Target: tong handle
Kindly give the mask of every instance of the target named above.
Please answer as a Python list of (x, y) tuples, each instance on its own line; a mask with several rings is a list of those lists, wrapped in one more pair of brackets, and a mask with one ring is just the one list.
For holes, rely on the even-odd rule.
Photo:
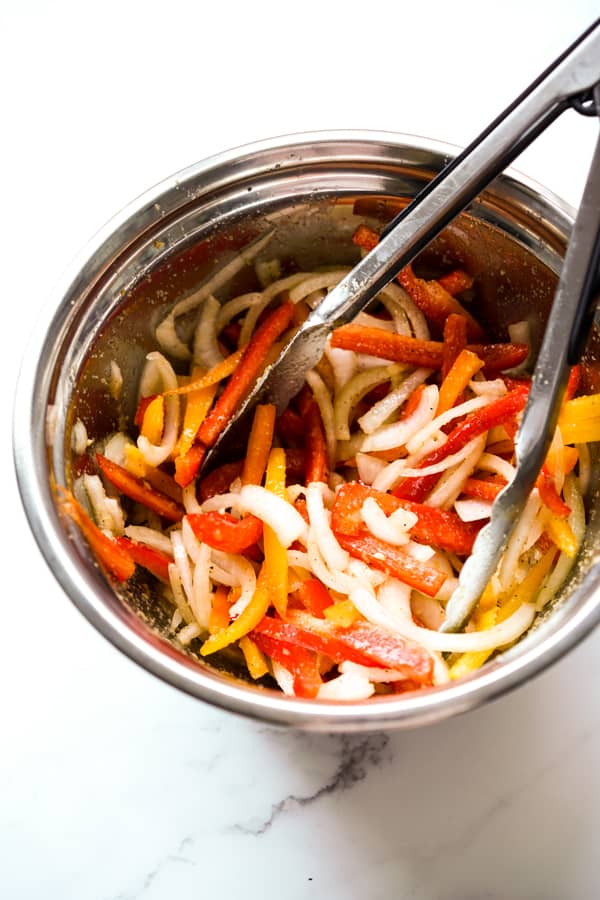
[(569, 106), (587, 101), (593, 88), (600, 82), (600, 18), (585, 32), (458, 156), (443, 169), (416, 197), (411, 204), (388, 224), (379, 242), (319, 305), (310, 315), (306, 323), (315, 326), (326, 324), (333, 328), (352, 320), (378, 292), (407, 264), (553, 121)]

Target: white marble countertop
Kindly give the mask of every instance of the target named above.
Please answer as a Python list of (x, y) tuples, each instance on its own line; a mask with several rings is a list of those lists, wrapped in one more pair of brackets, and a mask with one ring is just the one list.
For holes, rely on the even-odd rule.
[[(144, 673), (105, 642), (67, 601), (40, 557), (20, 509), (7, 436), (2, 452), (4, 515), (4, 637), (0, 659), (2, 710), (0, 817), (0, 885), (6, 900), (165, 900), (203, 897), (288, 898), (459, 900), (519, 898), (593, 898), (599, 896), (598, 837), (600, 825), (600, 633), (532, 683), (478, 712), (419, 731), (365, 736), (320, 736), (274, 730), (202, 705)], [(170, 173), (213, 152), (269, 135), (320, 128), (397, 129), (464, 144), (599, 13), (597, 0), (423, 4), (335, 2), (271, 3), (104, 2), (96, 5), (22, 0), (0, 8), (0, 66), (2, 93), (3, 382), (11, 396), (24, 339), (52, 283), (90, 235), (133, 196)], [(598, 126), (571, 112), (521, 158), (519, 168), (577, 204)]]

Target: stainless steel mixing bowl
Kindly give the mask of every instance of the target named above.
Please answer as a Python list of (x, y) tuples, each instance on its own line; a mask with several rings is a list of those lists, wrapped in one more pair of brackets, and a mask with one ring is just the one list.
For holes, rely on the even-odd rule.
[[(92, 438), (100, 438), (133, 413), (140, 364), (153, 343), (153, 330), (165, 309), (252, 238), (275, 226), (276, 234), (265, 254), (292, 258), (304, 268), (326, 263), (350, 263), (358, 257), (349, 237), (360, 221), (381, 225), (447, 162), (455, 150), (433, 141), (387, 133), (333, 132), (278, 138), (231, 151), (196, 164), (157, 186), (130, 205), (100, 232), (51, 298), (27, 351), (18, 388), (15, 416), (15, 459), (22, 497), (34, 535), (54, 575), (81, 612), (116, 646), (152, 673), (194, 696), (237, 712), (277, 723), (331, 731), (368, 730), (422, 725), (470, 709), (522, 683), (565, 653), (593, 628), (600, 617), (600, 567), (595, 558), (598, 539), (596, 487), (592, 488), (587, 542), (574, 574), (550, 610), (520, 642), (488, 663), (481, 672), (450, 686), (402, 696), (384, 696), (366, 701), (336, 704), (289, 698), (274, 690), (245, 682), (230, 656), (209, 665), (168, 636), (169, 614), (141, 576), (125, 589), (111, 585), (97, 568), (82, 538), (67, 528), (57, 513), (52, 485), (67, 482), (71, 474), (70, 429), (76, 415), (83, 419)], [(502, 337), (507, 323), (527, 317), (536, 342), (541, 333), (572, 222), (572, 211), (548, 191), (512, 173), (499, 178), (420, 258), (424, 268), (459, 262), (477, 278), (476, 313), (492, 332)], [(120, 364), (125, 388), (118, 404), (107, 387), (111, 359)], [(586, 376), (590, 389), (598, 390), (596, 337), (587, 355)], [(50, 447), (45, 427), (50, 407), (55, 411), (55, 435)]]

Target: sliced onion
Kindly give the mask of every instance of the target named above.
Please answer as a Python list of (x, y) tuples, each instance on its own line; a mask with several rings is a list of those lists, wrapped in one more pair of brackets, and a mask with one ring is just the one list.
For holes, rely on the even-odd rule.
[(177, 566), (180, 578), (188, 603), (191, 603), (193, 591), (192, 584), (192, 573), (187, 552), (184, 545), (181, 531), (175, 529), (171, 531), (172, 554), (174, 561)]
[(199, 508), (202, 512), (217, 511), (222, 512), (231, 509), (237, 509), (239, 506), (240, 497), (239, 493), (227, 492), (228, 493), (213, 496), (204, 501)]
[(445, 620), (445, 614), (444, 609), (438, 600), (427, 596), (417, 591), (413, 591), (411, 597), (411, 611), (426, 628), (437, 631)]
[(256, 590), (256, 574), (250, 562), (242, 556), (234, 556), (230, 562), (230, 573), (236, 577), (241, 590), (239, 598), (230, 608), (230, 616), (233, 618), (238, 616), (243, 612), (250, 602)]
[(499, 475), (505, 479), (509, 484), (515, 476), (515, 467), (501, 457), (484, 451), (478, 462), (477, 469), (483, 471)]
[(454, 507), (458, 515), (463, 522), (472, 522), (490, 518), (493, 505), (493, 501), (489, 501), (476, 499), (455, 500)]
[(204, 301), (194, 334), (194, 340), (193, 359), (195, 364), (205, 368), (210, 369), (222, 362), (224, 357), (217, 345), (217, 322), (221, 306), (218, 300), (211, 294)]
[(271, 669), (273, 676), (284, 695), (289, 696), (295, 696), (294, 687), (294, 677), (290, 671), (281, 664), (275, 660), (271, 660)]
[(367, 434), (373, 434), (411, 395), (431, 374), (433, 370), (424, 368), (418, 368), (406, 376), (399, 386), (394, 389), (386, 396), (372, 406), (370, 410), (361, 417), (358, 422), (362, 430)]
[(236, 297), (228, 301), (221, 306), (219, 310), (216, 326), (217, 335), (219, 334), (228, 323), (237, 316), (244, 312), (261, 301), (262, 293), (254, 291)]
[(78, 455), (84, 454), (87, 449), (89, 443), (87, 430), (85, 425), (82, 420), (78, 418), (73, 425), (71, 433), (71, 447), (74, 453)]
[(354, 578), (341, 572), (332, 572), (326, 565), (316, 542), (309, 540), (307, 546), (307, 552), (311, 572), (329, 588), (336, 591), (341, 594), (349, 594), (350, 589), (354, 586)]
[(196, 494), (196, 482), (194, 481), (182, 490), (182, 502), (187, 514), (194, 514), (202, 512), (202, 507), (198, 502)]
[(320, 375), (313, 369), (306, 373), (305, 380), (311, 389), (320, 412), (322, 422), (326, 440), (329, 466), (333, 467), (336, 457), (336, 438), (334, 418), (334, 409), (331, 398), (331, 394)]
[(178, 568), (174, 562), (168, 565), (168, 572), (173, 601), (185, 622), (189, 624), (194, 621), (194, 616), (186, 600), (182, 585)]
[(396, 327), (394, 321), (379, 318), (371, 315), (365, 312), (362, 312), (357, 315), (353, 321), (353, 324), (378, 328), (379, 330), (391, 332), (396, 332)]
[(353, 558), (351, 558), (348, 567), (348, 574), (354, 578), (357, 582), (373, 588), (377, 587), (385, 581), (387, 576), (381, 571), (370, 566), (361, 560)]
[(579, 456), (578, 462), (579, 484), (580, 492), (584, 497), (588, 492), (591, 481), (591, 458), (589, 448), (587, 444), (576, 444)]
[(423, 392), (416, 408), (411, 414), (398, 422), (385, 426), (368, 435), (362, 447), (363, 452), (388, 450), (396, 448), (401, 446), (433, 420), (438, 401), (439, 391), (436, 385), (428, 385)]
[(399, 308), (408, 320), (413, 336), (421, 340), (427, 340), (431, 337), (425, 316), (403, 288), (391, 282), (381, 290), (378, 297), (392, 315), (397, 323), (398, 333), (404, 333), (397, 320), (397, 309)]
[(264, 289), (281, 277), (281, 264), (279, 259), (273, 258), (274, 259), (259, 261), (255, 262), (255, 270), (258, 280)]
[(364, 502), (361, 508), (361, 516), (371, 534), (379, 539), (396, 546), (407, 543), (409, 539), (408, 532), (418, 521), (418, 515), (404, 509), (399, 509), (388, 516), (373, 497), (369, 497)]
[(115, 360), (111, 360), (110, 365), (109, 377), (108, 384), (110, 393), (114, 400), (118, 400), (121, 395), (123, 384), (123, 378), (121, 370), (119, 366)]
[(246, 512), (253, 514), (271, 527), (284, 547), (288, 547), (305, 533), (306, 525), (300, 513), (288, 502), (260, 486), (248, 484), (242, 487), (240, 494), (240, 508)]
[(531, 329), (528, 321), (524, 320), (508, 325), (508, 329), (509, 337), (511, 342), (525, 344), (529, 346), (529, 352), (526, 358), (518, 365), (510, 369), (505, 370), (508, 375), (519, 375), (528, 370), (531, 363)]
[(349, 267), (338, 268), (325, 272), (313, 274), (303, 280), (289, 291), (289, 301), (295, 304), (304, 299), (315, 291), (324, 289), (329, 290), (332, 288), (351, 271)]
[(359, 676), (373, 683), (390, 683), (407, 680), (406, 674), (397, 670), (372, 667), (360, 665), (350, 661), (344, 661), (339, 665), (339, 669), (342, 674), (355, 675)]
[(458, 417), (464, 416), (478, 409), (480, 409), (490, 404), (492, 398), (488, 396), (483, 396), (472, 399), (453, 407), (435, 418), (410, 438), (406, 443), (406, 448), (409, 454), (415, 453), (432, 437), (446, 425), (454, 419)]
[(274, 282), (262, 292), (259, 302), (252, 304), (247, 313), (242, 324), (238, 346), (243, 346), (249, 342), (250, 338), (254, 331), (258, 320), (263, 311), (268, 307), (272, 300), (282, 292), (291, 289), (311, 276), (306, 273), (294, 273), (294, 274)]
[(325, 355), (331, 366), (334, 377), (335, 393), (339, 392), (355, 374), (357, 369), (357, 359), (354, 351), (331, 347), (328, 340), (325, 349)]
[(311, 565), (308, 554), (304, 552), (295, 550), (287, 550), (288, 565), (295, 568), (304, 569), (311, 572)]
[(173, 548), (171, 540), (168, 536), (160, 531), (145, 526), (127, 525), (124, 530), (125, 536), (132, 540), (169, 555), (173, 556)]
[(505, 382), (499, 378), (499, 379), (484, 381), (473, 380), (469, 382), (469, 387), (477, 396), (488, 395), (491, 397), (496, 398), (503, 396), (507, 393), (507, 388)]
[[(164, 427), (162, 440), (159, 445), (154, 445), (143, 435), (139, 435), (137, 445), (147, 464), (157, 467), (169, 457), (174, 449), (178, 434), (180, 406), (179, 397), (175, 394), (167, 394), (164, 398)], [(153, 351), (146, 356), (148, 364), (156, 366), (162, 384), (161, 391), (170, 391), (177, 388), (177, 378), (172, 367), (165, 357), (157, 351)]]
[(114, 535), (119, 535), (123, 534), (125, 523), (124, 515), (118, 499), (108, 497), (101, 479), (96, 475), (84, 474), (81, 478), (81, 482), (88, 497), (94, 519), (100, 529)]
[(363, 397), (376, 386), (383, 384), (402, 372), (404, 367), (397, 364), (387, 364), (382, 366), (380, 359), (378, 365), (375, 367), (359, 373), (352, 377), (336, 395), (334, 407), (335, 427), (335, 435), (338, 440), (345, 441), (350, 440), (350, 430), (349, 423), (351, 412)]
[(115, 432), (105, 443), (103, 453), (108, 459), (123, 467), (127, 468), (127, 448), (135, 446), (131, 438), (123, 432)]
[[(454, 653), (473, 652), (495, 649), (511, 643), (523, 634), (530, 626), (535, 615), (535, 610), (532, 604), (524, 604), (505, 621), (486, 630), (455, 634), (435, 632), (417, 625), (409, 617), (399, 618), (388, 613), (387, 627), (396, 632), (421, 644), (429, 650)], [(379, 595), (395, 590), (394, 579), (388, 579), (380, 589)], [(384, 604), (378, 604), (382, 609)], [(376, 624), (383, 624), (383, 620)], [(365, 614), (361, 608), (361, 614)]]
[(308, 485), (306, 494), (307, 500), (307, 509), (311, 528), (310, 539), (317, 543), (327, 566), (333, 570), (345, 570), (348, 565), (350, 557), (349, 553), (340, 546), (330, 526), (330, 514), (326, 511), (319, 483), (312, 483)]
[(468, 450), (465, 458), (454, 467), (444, 472), (435, 487), (426, 498), (425, 503), (429, 506), (446, 509), (450, 508), (462, 492), (467, 478), (471, 476), (477, 466), (487, 439), (485, 434), (471, 441), (463, 450)]
[(373, 456), (360, 452), (356, 454), (356, 461), (359, 478), (364, 484), (372, 485), (377, 476), (386, 466), (385, 461)]
[(197, 622), (193, 622), (183, 627), (178, 633), (177, 638), (181, 645), (186, 646), (203, 632)]
[(373, 695), (375, 689), (371, 683), (362, 675), (351, 672), (343, 674), (324, 683), (320, 686), (316, 697), (321, 700), (334, 701), (353, 701), (367, 699)]
[(422, 562), (426, 562), (433, 558), (436, 554), (435, 549), (428, 545), (419, 543), (415, 541), (410, 541), (403, 549), (412, 556)]
[(179, 338), (176, 332), (175, 322), (178, 317), (194, 310), (210, 295), (222, 287), (255, 258), (273, 237), (274, 231), (272, 231), (243, 249), (198, 289), (177, 303), (155, 330), (156, 338), (160, 346), (173, 357), (184, 360), (190, 359), (191, 355), (188, 347)]
[(534, 488), (530, 494), (500, 562), (498, 574), (502, 589), (506, 590), (512, 582), (519, 558), (525, 550), (528, 537), (541, 506), (541, 502), (538, 491)]
[(190, 600), (190, 606), (199, 625), (203, 628), (208, 628), (210, 614), (212, 602), (209, 571), (209, 567), (211, 552), (211, 548), (205, 544), (201, 544), (200, 550), (194, 568), (192, 590), (192, 594)]

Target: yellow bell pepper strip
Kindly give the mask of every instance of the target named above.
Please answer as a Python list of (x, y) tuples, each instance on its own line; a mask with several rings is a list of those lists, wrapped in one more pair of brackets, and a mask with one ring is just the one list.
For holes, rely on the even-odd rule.
[(253, 423), (247, 446), (246, 456), (243, 465), (241, 479), (243, 484), (252, 484), (261, 485), (271, 449), (275, 424), (276, 408), (271, 404), (264, 404), (256, 407)]
[(162, 395), (158, 395), (153, 398), (144, 411), (141, 429), (141, 434), (146, 437), (149, 442), (153, 444), (160, 444), (162, 437), (164, 425), (164, 399)]
[(567, 444), (586, 443), (600, 440), (600, 393), (568, 400), (563, 405), (558, 422), (563, 440)]
[(483, 367), (484, 363), (476, 354), (464, 348), (459, 354), (443, 380), (440, 388), (436, 415), (440, 415), (453, 407), (456, 401), (461, 395), (468, 385), (473, 376)]
[(546, 531), (556, 547), (571, 558), (575, 558), (578, 547), (576, 538), (567, 520), (552, 514), (549, 518), (546, 524)]
[[(288, 565), (286, 548), (282, 545), (273, 529), (265, 524), (263, 534), (265, 576), (268, 583), (272, 601), (277, 611), (283, 618), (286, 614), (288, 599)], [(280, 448), (273, 448), (270, 453), (267, 465), (265, 484), (266, 489), (282, 499), (287, 500), (286, 484), (286, 462), (285, 451)]]
[(329, 621), (343, 628), (348, 628), (356, 622), (360, 618), (360, 614), (352, 602), (349, 599), (335, 602), (324, 610), (323, 615)]
[(264, 563), (258, 577), (255, 591), (248, 605), (239, 616), (229, 626), (218, 633), (210, 636), (203, 645), (200, 652), (203, 657), (218, 651), (241, 639), (255, 628), (264, 617), (271, 603), (270, 587), (265, 575), (265, 568)]
[[(477, 625), (477, 630), (486, 630), (507, 619), (523, 604), (532, 602), (539, 591), (545, 578), (553, 564), (556, 556), (556, 549), (553, 547), (531, 568), (524, 579), (499, 599), (496, 605), (483, 611), (478, 618)], [(455, 663), (449, 668), (449, 675), (452, 680), (462, 677), (478, 669), (490, 657), (494, 650), (462, 653)], [(482, 601), (486, 595), (485, 592)]]
[(135, 561), (128, 551), (99, 529), (80, 505), (71, 492), (59, 485), (59, 509), (78, 526), (91, 548), (98, 561), (104, 565), (109, 572), (122, 582), (128, 580), (133, 574), (135, 570)]
[(268, 673), (269, 669), (264, 655), (253, 640), (250, 637), (246, 636), (239, 640), (240, 649), (242, 650), (250, 676), (256, 680)]
[(199, 378), (177, 388), (165, 392), (165, 395), (176, 394), (183, 395), (192, 393), (218, 383), (230, 375), (236, 368), (245, 352), (245, 348), (240, 348)]
[[(213, 403), (218, 386), (219, 385), (215, 383), (187, 394), (183, 425), (178, 446), (178, 456), (183, 457), (191, 449), (199, 429), (207, 415)], [(200, 366), (191, 374), (196, 380), (205, 373)]]

